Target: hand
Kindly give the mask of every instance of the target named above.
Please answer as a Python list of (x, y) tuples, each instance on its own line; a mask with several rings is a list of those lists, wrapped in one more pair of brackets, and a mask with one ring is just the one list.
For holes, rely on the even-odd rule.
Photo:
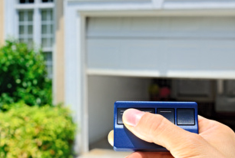
[[(173, 158), (171, 157), (181, 158), (185, 157), (190, 158), (235, 158), (235, 133), (227, 126), (215, 121), (204, 118), (205, 117), (198, 116), (199, 134), (197, 134), (186, 131), (175, 125), (162, 116), (158, 114), (153, 114), (145, 112), (140, 111), (135, 109), (129, 109), (124, 112), (123, 117), (123, 121), (125, 126), (134, 134), (141, 139), (146, 141), (160, 145), (166, 148), (170, 152), (135, 152), (127, 157), (130, 158)], [(113, 130), (109, 134), (108, 139), (111, 145), (113, 145)]]

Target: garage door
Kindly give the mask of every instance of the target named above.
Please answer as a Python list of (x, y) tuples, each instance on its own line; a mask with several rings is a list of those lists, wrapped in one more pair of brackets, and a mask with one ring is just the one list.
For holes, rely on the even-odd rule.
[(89, 73), (123, 73), (127, 72), (131, 74), (141, 75), (179, 77), (202, 77), (219, 78), (223, 75), (229, 78), (235, 78), (235, 21), (235, 17), (120, 17), (88, 18), (87, 32), (86, 36), (87, 44), (87, 65)]

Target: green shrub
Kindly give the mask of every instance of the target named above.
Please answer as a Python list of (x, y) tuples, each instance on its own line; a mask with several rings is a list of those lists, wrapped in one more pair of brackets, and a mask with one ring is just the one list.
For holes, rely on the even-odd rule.
[(18, 103), (13, 105), (12, 104), (10, 110), (6, 112), (0, 112), (0, 157), (3, 158), (63, 158), (72, 157), (71, 153), (72, 149), (72, 145), (75, 133), (75, 125), (72, 121), (68, 109), (58, 106), (53, 107), (51, 106), (41, 106), (43, 107), (36, 106), (30, 107), (23, 104), (25, 103)]
[(4, 110), (3, 104), (8, 105), (12, 103), (22, 100), (27, 104), (31, 106), (34, 105), (41, 105), (50, 104), (51, 106), (52, 100), (52, 85), (51, 80), (47, 78), (47, 74), (45, 62), (43, 55), (41, 51), (36, 52), (34, 49), (29, 48), (26, 44), (20, 43), (16, 41), (10, 40), (12, 41), (6, 41), (6, 44), (0, 48), (0, 75), (1, 73), (0, 80), (0, 109)]

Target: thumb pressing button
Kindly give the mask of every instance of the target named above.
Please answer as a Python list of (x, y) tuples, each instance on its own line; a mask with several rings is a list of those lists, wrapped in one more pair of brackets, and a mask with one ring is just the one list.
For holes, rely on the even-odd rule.
[(175, 109), (167, 108), (158, 108), (157, 111), (157, 113), (163, 116), (173, 123), (174, 125), (175, 123)]

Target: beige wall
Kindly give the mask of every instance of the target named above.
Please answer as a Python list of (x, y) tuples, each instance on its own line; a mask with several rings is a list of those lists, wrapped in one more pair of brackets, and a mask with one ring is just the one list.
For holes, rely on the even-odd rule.
[(56, 35), (55, 39), (56, 49), (54, 53), (54, 66), (53, 64), (54, 70), (54, 74), (55, 72), (54, 79), (54, 99), (54, 103), (63, 103), (64, 101), (64, 95), (65, 87), (64, 80), (65, 76), (64, 69), (64, 23), (63, 0), (57, 0), (55, 1), (56, 7), (55, 11), (56, 21), (56, 29), (55, 33)]
[(3, 44), (4, 40), (4, 0), (0, 0), (0, 46)]

